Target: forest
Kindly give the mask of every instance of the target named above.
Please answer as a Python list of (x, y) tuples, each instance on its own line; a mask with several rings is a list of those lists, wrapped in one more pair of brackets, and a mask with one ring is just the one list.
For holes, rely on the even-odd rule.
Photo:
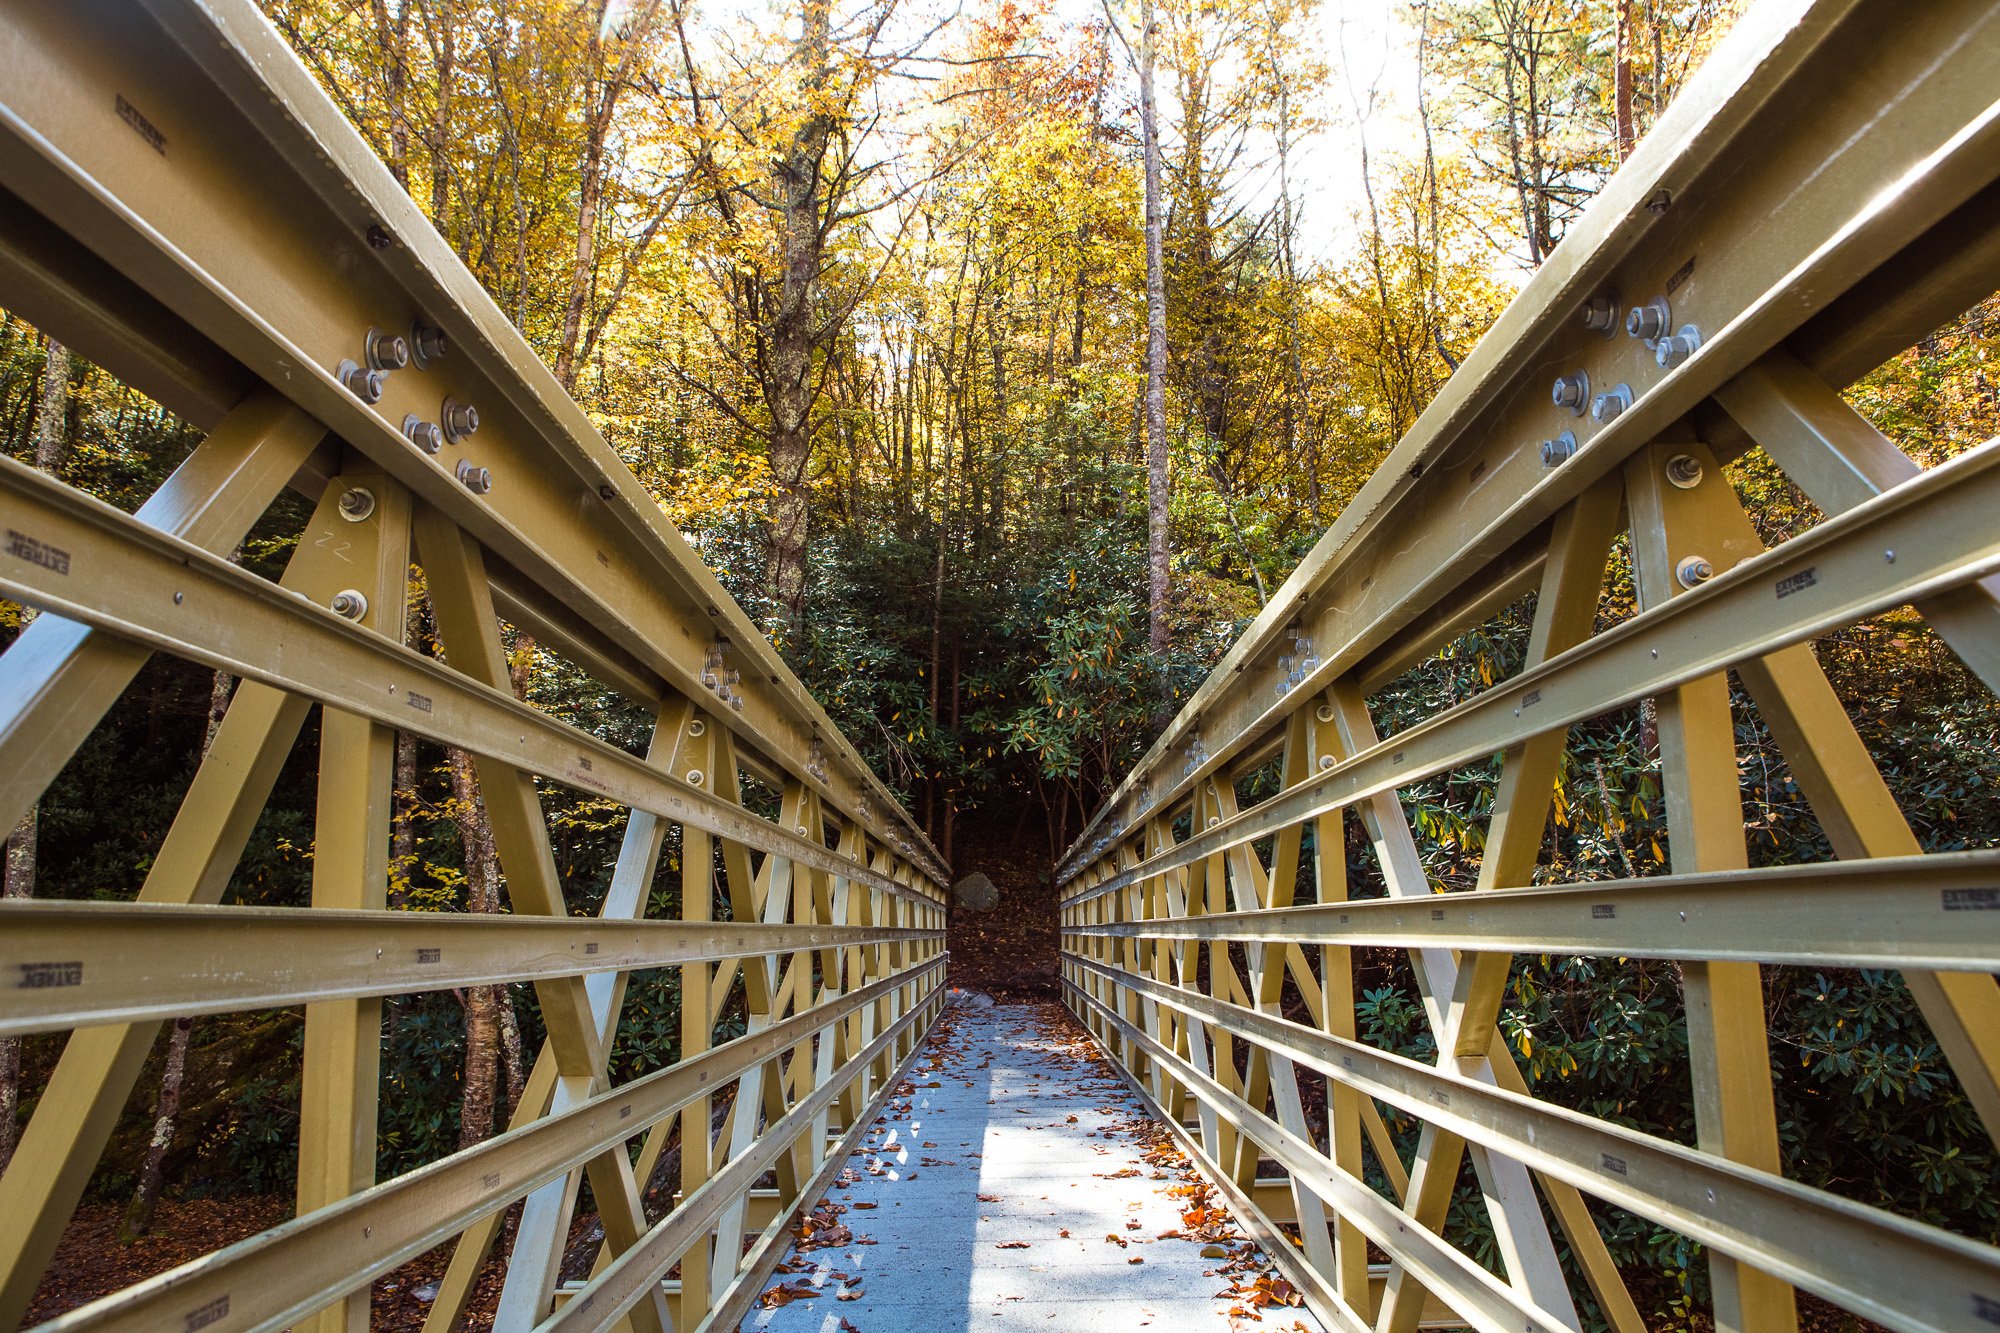
[[(1743, 0), (979, 0), (778, 0), (746, 7), (673, 0), (260, 0), (263, 10), (570, 393), (957, 869), (1010, 864), (1009, 894), (1049, 896), (1054, 859), (1465, 357), (1738, 16)], [(1994, 1153), (1896, 974), (1771, 972), (1766, 988), (1788, 1174), (1989, 1241), (2000, 1240)], [(291, 1191), (302, 1018), (296, 1009), (170, 1024), (89, 1193), (133, 1246), (163, 1209), (219, 1200), (267, 1210)], [(7, 896), (128, 899), (144, 876), (233, 687), (229, 677), (157, 656), (6, 845)], [(1822, 639), (1819, 655), (1928, 851), (2000, 844), (2000, 735), (1984, 689), (1908, 611)], [(1673, 966), (1546, 957), (1519, 962), (1502, 1025), (1537, 1095), (1651, 1132), (1687, 1139), (1686, 1032)], [(501, 985), (403, 998), (386, 1006), (381, 1176), (399, 1174), (503, 1128), (540, 1028), (530, 987)], [(0, 440), (10, 455), (133, 510), (200, 440), (194, 428), (12, 314), (0, 310)], [(409, 910), (506, 911), (506, 890), (466, 755), (402, 737), (397, 752), (391, 903)], [(1848, 399), (1926, 465), (2000, 434), (2000, 299), (1988, 299), (1849, 388)], [(1642, 874), (1665, 864), (1658, 756), (1646, 715), (1579, 727), (1558, 791), (1550, 875)], [(309, 724), (224, 900), (278, 906), (308, 899), (317, 727)], [(1522, 660), (1530, 612), (1515, 606), (1372, 702), (1385, 734), (1491, 683)], [(1831, 855), (1768, 733), (1738, 710), (1753, 859), (1771, 865)], [(1622, 1214), (1606, 1234), (1657, 1327), (1701, 1328), (1707, 1277), (1696, 1246)], [(1493, 770), (1455, 773), (1400, 793), (1444, 887), (1476, 881)], [(648, 718), (515, 633), (514, 688), (533, 704), (638, 749)], [(552, 787), (544, 800), (573, 911), (588, 912), (608, 883), (624, 809)], [(680, 1029), (674, 969), (635, 975), (617, 1076), (673, 1061)], [(1360, 999), (1363, 1036), (1421, 1059), (1436, 1056), (1416, 997), (1384, 968)], [(41, 1036), (0, 1042), (0, 1168), (61, 1045)], [(1805, 528), (1817, 511), (1756, 451), (1729, 470), (1768, 541)], [(295, 497), (269, 513), (235, 558), (277, 578), (307, 512)], [(407, 613), (410, 644), (436, 648), (422, 596)], [(32, 612), (0, 601), (0, 647)], [(677, 878), (661, 874), (658, 914), (677, 913)], [(1606, 618), (1634, 597), (1614, 576)]]

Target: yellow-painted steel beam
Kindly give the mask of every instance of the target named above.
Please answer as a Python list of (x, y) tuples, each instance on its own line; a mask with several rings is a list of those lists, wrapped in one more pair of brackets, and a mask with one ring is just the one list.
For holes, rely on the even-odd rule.
[(1506, 889), (1216, 914), (1201, 917), (1063, 926), (1064, 935), (1450, 949), (1488, 952), (1762, 962), (1808, 966), (2000, 971), (2000, 851), (1980, 851)]

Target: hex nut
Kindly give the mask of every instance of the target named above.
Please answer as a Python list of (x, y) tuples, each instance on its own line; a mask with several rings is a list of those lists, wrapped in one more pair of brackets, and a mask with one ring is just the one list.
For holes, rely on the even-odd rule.
[(1676, 578), (1683, 588), (1691, 589), (1708, 580), (1714, 576), (1714, 568), (1708, 560), (1700, 556), (1687, 556), (1676, 566)]
[(380, 400), (385, 384), (384, 372), (363, 367), (351, 360), (342, 360), (335, 372), (338, 381), (364, 403), (372, 405)]
[(348, 620), (358, 621), (367, 614), (369, 602), (365, 594), (355, 589), (347, 589), (336, 593), (329, 603), (330, 609), (336, 614)]
[(1619, 302), (1615, 293), (1588, 298), (1581, 310), (1581, 322), (1585, 328), (1607, 339), (1615, 336), (1617, 330)]
[(1545, 468), (1554, 468), (1574, 455), (1577, 447), (1577, 441), (1573, 432), (1565, 430), (1552, 439), (1543, 440), (1540, 447), (1542, 463)]
[(1582, 415), (1589, 403), (1589, 378), (1587, 373), (1580, 370), (1557, 378), (1553, 384), (1552, 399), (1554, 406), (1567, 409), (1574, 415)]
[(489, 492), (492, 486), (492, 477), (488, 468), (473, 465), (468, 459), (460, 459), (455, 470), (455, 475), (468, 490), (477, 495), (483, 495)]
[(1628, 335), (1650, 343), (1666, 334), (1671, 325), (1671, 308), (1666, 298), (1662, 295), (1643, 305), (1633, 307), (1627, 315), (1626, 328)]
[(1655, 344), (1656, 360), (1662, 369), (1673, 369), (1684, 363), (1701, 345), (1701, 335), (1695, 325), (1684, 325), (1676, 335), (1659, 338)]
[(446, 439), (455, 445), (475, 433), (479, 428), (480, 423), (478, 411), (474, 406), (448, 398), (443, 402), (440, 412), (440, 421)]
[(1598, 395), (1593, 402), (1591, 411), (1592, 419), (1600, 424), (1607, 424), (1615, 419), (1631, 406), (1633, 399), (1633, 392), (1628, 384), (1620, 383), (1608, 392)]
[(365, 338), (364, 353), (366, 362), (371, 369), (385, 372), (403, 369), (409, 364), (410, 355), (408, 343), (401, 335), (387, 334), (376, 328), (371, 328)]
[(372, 492), (363, 487), (350, 487), (341, 494), (338, 504), (342, 518), (350, 522), (360, 522), (365, 520), (375, 511), (376, 499)]
[(412, 325), (408, 339), (414, 362), (420, 370), (444, 358), (447, 347), (446, 335), (441, 328), (424, 324), (420, 321)]
[(413, 414), (406, 414), (402, 424), (403, 433), (425, 453), (432, 456), (439, 453), (445, 441), (442, 429), (435, 423), (425, 421)]
[(1690, 455), (1678, 454), (1669, 459), (1665, 468), (1666, 475), (1671, 484), (1680, 489), (1691, 489), (1700, 483), (1704, 474), (1704, 470), (1701, 463)]

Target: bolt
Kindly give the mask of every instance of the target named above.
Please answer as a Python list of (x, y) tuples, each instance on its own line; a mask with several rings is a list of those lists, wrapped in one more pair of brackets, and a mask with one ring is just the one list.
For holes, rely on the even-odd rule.
[(1332, 768), (1336, 762), (1334, 756), (1330, 755), (1321, 755), (1318, 760), (1318, 767), (1322, 770), (1327, 770)]
[(700, 719), (694, 719), (689, 724), (688, 730), (691, 737), (699, 737), (705, 734), (706, 728), (705, 722)]
[(1668, 211), (1672, 205), (1673, 197), (1667, 189), (1659, 189), (1645, 203), (1644, 207), (1655, 216), (1662, 215)]
[(365, 361), (371, 368), (380, 371), (392, 371), (401, 369), (408, 365), (410, 357), (408, 344), (402, 336), (387, 334), (371, 327), (364, 342)]
[(1683, 325), (1677, 334), (1671, 337), (1662, 337), (1655, 344), (1656, 360), (1663, 369), (1672, 369), (1684, 363), (1701, 344), (1701, 335), (1695, 325)]
[(1589, 400), (1589, 380), (1586, 372), (1579, 371), (1556, 378), (1551, 398), (1555, 406), (1568, 409), (1575, 415), (1583, 415)]
[(1615, 336), (1617, 322), (1618, 300), (1615, 293), (1589, 298), (1582, 308), (1582, 323), (1585, 328), (1607, 338)]
[(176, 591), (173, 595), (173, 600), (176, 605), (184, 604), (185, 596), (184, 591)]
[(330, 608), (336, 614), (346, 619), (358, 621), (368, 612), (368, 599), (360, 590), (348, 589), (335, 594), (330, 603)]
[(343, 492), (338, 501), (339, 510), (343, 518), (351, 522), (359, 522), (365, 520), (374, 512), (376, 501), (372, 492), (362, 487), (352, 487)]
[(387, 231), (378, 224), (370, 224), (366, 234), (367, 243), (376, 250), (385, 250), (391, 246), (392, 239)]
[(1591, 411), (1592, 419), (1601, 424), (1607, 424), (1615, 419), (1631, 406), (1633, 395), (1629, 385), (1622, 383), (1606, 393), (1598, 395), (1593, 402)]
[(381, 398), (385, 382), (383, 372), (362, 367), (351, 360), (343, 360), (335, 372), (338, 381), (364, 403), (374, 404)]
[(1644, 305), (1634, 307), (1629, 311), (1626, 324), (1626, 330), (1629, 336), (1645, 340), (1649, 343), (1665, 334), (1670, 325), (1672, 309), (1663, 295)]
[(403, 434), (429, 455), (436, 455), (441, 449), (445, 440), (442, 430), (437, 424), (425, 421), (413, 414), (405, 414), (402, 425)]
[(1664, 470), (1671, 484), (1680, 489), (1691, 489), (1701, 482), (1704, 472), (1701, 462), (1689, 455), (1679, 454), (1669, 459)]
[(1544, 468), (1554, 468), (1575, 454), (1577, 443), (1574, 433), (1566, 430), (1555, 437), (1542, 442), (1540, 448)]
[(445, 332), (440, 328), (419, 322), (412, 325), (408, 338), (415, 364), (422, 369), (443, 358), (447, 347)]
[(457, 444), (477, 431), (480, 424), (478, 410), (471, 405), (447, 397), (441, 407), (440, 419), (445, 437), (450, 443)]
[(1332, 705), (1323, 703), (1316, 710), (1317, 720), (1322, 723), (1331, 723), (1334, 718), (1334, 710)]
[(455, 470), (456, 477), (474, 494), (483, 495), (491, 491), (492, 481), (490, 471), (486, 468), (472, 465), (469, 460), (461, 459)]
[(699, 787), (703, 785), (704, 777), (703, 772), (698, 769), (690, 769), (686, 775), (686, 780), (690, 786)]
[(1690, 556), (1683, 559), (1676, 568), (1676, 576), (1682, 587), (1691, 589), (1713, 577), (1715, 572), (1710, 562), (1701, 556)]
[(1884, 554), (1886, 563), (1894, 564), (1896, 558), (1896, 552), (1892, 549), (1887, 549)]

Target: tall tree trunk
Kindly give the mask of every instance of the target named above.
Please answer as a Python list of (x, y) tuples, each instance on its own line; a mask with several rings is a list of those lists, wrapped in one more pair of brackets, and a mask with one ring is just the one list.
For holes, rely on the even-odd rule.
[(372, 0), (371, 8), (377, 39), (385, 58), (385, 100), (390, 120), (388, 164), (395, 182), (407, 192), (410, 184), (408, 170), (409, 131), (407, 116), (407, 94), (409, 63), (408, 32), (414, 6), (402, 3), (392, 18), (386, 0)]
[(1147, 306), (1147, 377), (1145, 412), (1148, 477), (1148, 544), (1149, 642), (1153, 651), (1162, 652), (1169, 646), (1168, 605), (1170, 586), (1168, 530), (1170, 476), (1166, 434), (1165, 387), (1167, 343), (1161, 191), (1161, 164), (1154, 82), (1156, 23), (1152, 0), (1145, 0), (1141, 10), (1140, 83), (1143, 151)]
[[(597, 0), (585, 10), (590, 23), (585, 62), (589, 73), (584, 96), (587, 115), (578, 192), (577, 237), (569, 287), (553, 371), (566, 390), (574, 393), (584, 320), (594, 285), (599, 213), (609, 176), (606, 154), (618, 99), (630, 80), (632, 61), (642, 50), (656, 18), (660, 0), (646, 0), (634, 12), (617, 15), (616, 28), (607, 27), (609, 0)], [(610, 63), (610, 43), (619, 48), (616, 64)]]
[[(449, 237), (450, 139), (452, 123), (451, 98), (456, 62), (456, 0), (439, 0), (434, 9), (437, 33), (434, 45), (437, 87), (428, 145), (431, 156), (431, 222), (441, 234)], [(422, 6), (428, 12), (433, 12), (433, 6)]]
[(192, 1019), (183, 1015), (173, 1022), (164, 1062), (152, 1131), (133, 1195), (121, 1231), (122, 1237), (128, 1240), (149, 1234), (162, 1185), (165, 1160), (176, 1133)]
[(402, 910), (407, 907), (410, 879), (415, 863), (416, 742), (412, 733), (398, 732), (394, 762), (390, 873), (387, 899), (390, 910)]
[[(185, 1076), (186, 1058), (192, 1027), (192, 1017), (177, 1017), (171, 1031), (156, 1102), (153, 1130), (121, 1232), (127, 1240), (149, 1234), (163, 1182), (165, 1159), (175, 1137)], [(227, 711), (235, 681), (229, 673), (218, 670), (213, 674), (211, 694), (201, 753), (205, 761)]]
[[(469, 1147), (490, 1136), (494, 1128), (499, 1010), (493, 985), (476, 985), (465, 988), (460, 997), (465, 1011), (460, 1147)], [(454, 748), (447, 751), (454, 813), (464, 851), (468, 911), (490, 914), (497, 908), (495, 857), (491, 834), (468, 753)]]
[[(36, 467), (52, 474), (59, 469), (68, 445), (67, 419), (69, 402), (70, 359), (67, 347), (51, 337), (46, 340), (44, 373), (34, 434)], [(0, 873), (0, 896), (10, 899), (33, 897), (37, 875), (39, 824), (37, 802), (21, 818), (5, 843), (4, 871)], [(20, 1083), (20, 1038), (0, 1038), (0, 1173), (4, 1173), (17, 1144)], [(33, 619), (34, 608), (22, 608), (22, 629)]]
[(1621, 163), (1630, 157), (1636, 143), (1633, 109), (1632, 24), (1631, 0), (1617, 0), (1616, 13), (1614, 74), (1614, 106), (1618, 156)]
[[(1301, 467), (1300, 422), (1306, 399), (1299, 311), (1299, 284), (1294, 248), (1297, 221), (1290, 192), (1289, 162), (1292, 132), (1287, 75), (1281, 64), (1279, 33), (1274, 25), (1269, 44), (1272, 72), (1276, 87), (1276, 144), (1278, 165), (1279, 209), (1278, 250), (1284, 290), (1283, 308), (1287, 339), (1286, 392), (1282, 411), (1288, 460)], [(1315, 520), (1320, 522), (1317, 468), (1308, 469), (1308, 484)]]

